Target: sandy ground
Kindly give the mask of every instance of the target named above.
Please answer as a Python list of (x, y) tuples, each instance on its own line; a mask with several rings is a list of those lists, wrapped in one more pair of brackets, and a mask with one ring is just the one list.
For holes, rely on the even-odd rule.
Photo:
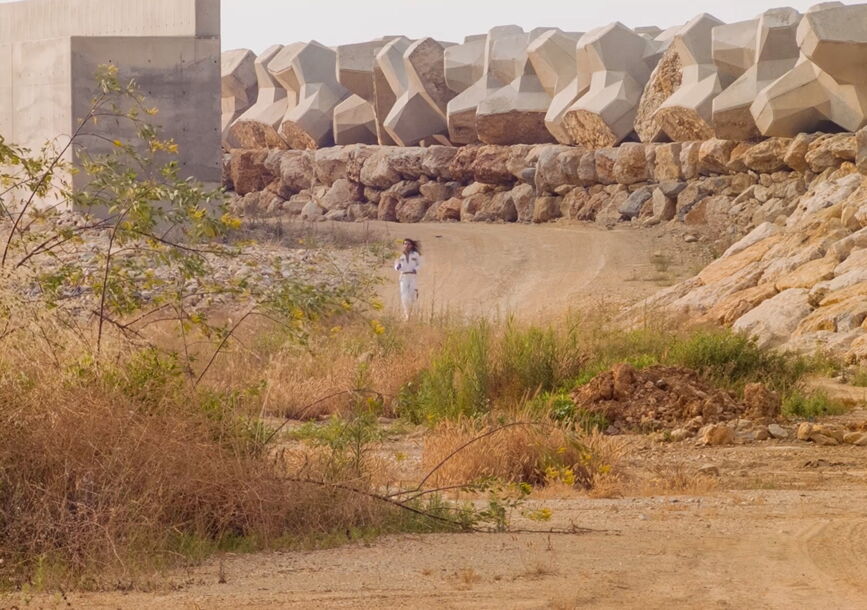
[[(637, 487), (620, 498), (594, 499), (573, 490), (532, 500), (535, 506), (552, 508), (553, 520), (548, 524), (526, 523), (526, 527), (588, 528), (577, 534), (520, 533), (396, 536), (320, 551), (228, 555), (193, 569), (173, 572), (159, 591), (0, 598), (0, 607), (146, 608), (788, 608), (867, 608), (867, 447), (817, 447), (806, 443), (771, 441), (719, 448), (700, 448), (690, 443), (657, 444), (638, 436), (627, 467), (635, 472), (694, 473), (699, 466), (712, 464), (720, 473), (710, 486), (673, 493)], [(433, 225), (374, 225), (391, 238), (414, 237), (423, 241), (425, 265), (420, 285), (423, 311), (553, 317), (571, 308), (612, 308), (655, 291), (666, 278), (687, 275), (701, 257), (700, 249), (683, 251), (682, 240), (660, 231), (606, 230), (583, 226)], [(655, 251), (673, 259), (663, 272), (650, 260)], [(382, 292), (390, 307), (397, 306), (397, 287), (386, 285)], [(867, 414), (858, 410), (848, 417), (863, 421)]]
[[(682, 237), (660, 228), (655, 230), (607, 229), (591, 224), (556, 223), (543, 225), (448, 223), (402, 225), (393, 223), (371, 223), (355, 226), (355, 231), (371, 231), (395, 241), (395, 259), (399, 253), (400, 241), (406, 237), (422, 240), (423, 268), (419, 275), (419, 313), (423, 316), (444, 313), (502, 318), (511, 315), (533, 319), (549, 319), (570, 310), (585, 310), (589, 307), (615, 312), (623, 303), (631, 303), (697, 271), (704, 255), (702, 246), (684, 244)], [(388, 280), (381, 292), (386, 305), (394, 312), (400, 307), (396, 273), (388, 263), (381, 271)]]
[(574, 534), (550, 533), (402, 535), (328, 550), (227, 556), (221, 560), (226, 583), (219, 584), (221, 566), (218, 558), (192, 570), (173, 573), (168, 592), (70, 595), (66, 600), (40, 598), (38, 607), (114, 608), (637, 608), (867, 608), (867, 449), (855, 447), (818, 447), (804, 443), (773, 441), (721, 448), (699, 448), (687, 443), (660, 445), (639, 437), (628, 468), (634, 471), (672, 472), (681, 469), (694, 474), (696, 467), (712, 464), (720, 471), (713, 488), (673, 493), (637, 488), (633, 497), (594, 499), (573, 491), (532, 501), (531, 506), (551, 508), (554, 517), (545, 525), (526, 523), (527, 527), (586, 528), (590, 531)]

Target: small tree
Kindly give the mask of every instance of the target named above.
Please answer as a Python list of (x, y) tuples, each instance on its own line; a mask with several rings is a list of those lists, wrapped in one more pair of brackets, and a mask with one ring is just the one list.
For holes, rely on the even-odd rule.
[[(96, 76), (97, 91), (89, 111), (63, 146), (47, 145), (38, 154), (0, 139), (0, 236), (0, 339), (37, 321), (34, 304), (46, 304), (54, 320), (73, 328), (99, 360), (107, 328), (132, 341), (144, 340), (143, 329), (157, 322), (176, 321), (189, 367), (188, 335), (195, 331), (214, 341), (218, 353), (241, 322), (252, 315), (267, 315), (299, 334), (304, 322), (345, 305), (358, 295), (350, 288), (312, 286), (279, 278), (267, 287), (240, 280), (216, 280), (218, 268), (229, 258), (242, 255), (242, 250), (229, 244), (229, 235), (242, 221), (228, 211), (223, 192), (179, 176), (176, 143), (160, 137), (159, 129), (149, 122), (158, 110), (147, 106), (134, 81), (121, 84), (116, 66), (101, 66)], [(209, 323), (206, 304), (216, 300), (244, 308), (240, 321), (219, 325)], [(82, 318), (95, 320), (95, 330), (81, 323)], [(76, 155), (75, 165), (65, 160), (71, 150)], [(90, 152), (94, 148), (108, 149), (103, 154)], [(79, 183), (74, 189), (70, 177)]]

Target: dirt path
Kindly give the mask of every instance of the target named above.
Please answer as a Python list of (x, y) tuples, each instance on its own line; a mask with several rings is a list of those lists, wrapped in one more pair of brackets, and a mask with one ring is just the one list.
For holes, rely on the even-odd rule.
[(548, 527), (568, 528), (571, 524), (592, 530), (581, 534), (498, 534), (397, 536), (321, 551), (229, 556), (222, 561), (226, 584), (218, 584), (221, 564), (216, 559), (190, 571), (174, 573), (170, 592), (152, 593), (73, 595), (66, 602), (77, 608), (445, 608), (535, 609), (608, 608), (864, 608), (867, 597), (867, 518), (863, 508), (867, 499), (867, 451), (857, 447), (818, 447), (798, 442), (772, 442), (703, 450), (687, 443), (661, 446), (645, 441), (632, 460), (633, 468), (693, 468), (707, 462), (719, 467), (718, 490), (594, 500), (575, 492), (559, 497), (535, 500), (534, 506), (551, 508), (554, 516)]
[[(686, 247), (683, 242), (661, 231), (620, 229), (610, 230), (587, 224), (554, 224), (540, 225), (450, 223), (402, 225), (391, 222), (357, 226), (356, 231), (371, 230), (396, 242), (408, 237), (422, 240), (424, 266), (419, 276), (420, 308), (422, 315), (446, 313), (503, 318), (511, 313), (526, 318), (546, 318), (573, 309), (600, 307), (613, 310), (622, 303), (633, 302), (658, 290), (661, 284), (690, 274), (701, 247)], [(387, 282), (380, 292), (391, 311), (397, 311), (399, 303), (396, 274), (389, 263), (381, 269)], [(654, 254), (660, 262), (653, 264)], [(399, 246), (395, 244), (395, 259)]]

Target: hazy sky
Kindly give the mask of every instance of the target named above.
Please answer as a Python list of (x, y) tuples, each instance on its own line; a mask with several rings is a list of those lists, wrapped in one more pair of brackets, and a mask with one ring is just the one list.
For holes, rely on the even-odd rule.
[[(785, 4), (763, 0), (435, 0), (222, 0), (222, 49), (250, 48), (258, 53), (271, 44), (315, 40), (330, 46), (370, 40), (384, 35), (401, 34), (411, 38), (430, 36), (443, 41), (461, 42), (465, 35), (484, 32), (494, 25), (517, 24), (526, 29), (541, 26), (552, 26), (571, 31), (584, 31), (618, 20), (631, 27), (650, 25), (665, 27), (685, 22), (701, 12), (707, 12), (728, 23), (752, 18), (764, 10)], [(796, 1), (786, 4), (803, 12), (819, 0)]]

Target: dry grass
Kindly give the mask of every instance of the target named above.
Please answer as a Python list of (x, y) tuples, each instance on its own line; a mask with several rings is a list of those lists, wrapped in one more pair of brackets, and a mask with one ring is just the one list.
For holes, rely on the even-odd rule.
[[(7, 338), (0, 356), (0, 588), (71, 586), (81, 588), (126, 586), (142, 573), (204, 556), (217, 549), (279, 547), (336, 532), (412, 527), (396, 509), (349, 491), (290, 480), (301, 472), (268, 455), (262, 443), (265, 432), (233, 395), (192, 387), (170, 361), (146, 352), (125, 353), (123, 346), (106, 346), (103, 365), (97, 368), (61, 329), (53, 328), (50, 351), (23, 333)], [(374, 478), (366, 475), (367, 461), (354, 470), (345, 462), (307, 460), (302, 476), (372, 489)]]
[(715, 491), (718, 487), (718, 480), (714, 477), (705, 475), (697, 472), (694, 465), (679, 462), (677, 463), (656, 465), (641, 475), (632, 490), (634, 495), (654, 496), (661, 495), (701, 495)]
[[(384, 333), (379, 335), (367, 324), (349, 323), (345, 326), (336, 321), (333, 332), (315, 338), (312, 344), (305, 347), (286, 346), (269, 355), (258, 372), (267, 388), (262, 407), (265, 414), (297, 419), (311, 419), (348, 411), (355, 405), (359, 396), (345, 391), (354, 390), (372, 390), (384, 398), (384, 415), (391, 415), (390, 406), (405, 384), (415, 377), (428, 363), (432, 352), (442, 341), (443, 332), (436, 328), (419, 325), (401, 325), (391, 320), (385, 320), (381, 322)], [(245, 365), (255, 370), (257, 363), (248, 361)], [(346, 392), (329, 398), (324, 398), (340, 392)]]
[(559, 483), (586, 489), (590, 489), (605, 477), (616, 473), (620, 460), (624, 457), (625, 445), (617, 439), (596, 434), (579, 434), (558, 422), (546, 421), (536, 423), (499, 425), (469, 420), (454, 422), (441, 422), (425, 438), (422, 462), (425, 473), (446, 460), (431, 478), (433, 484), (439, 486), (468, 484), (478, 480), (491, 477), (510, 482), (524, 482), (536, 485)]

